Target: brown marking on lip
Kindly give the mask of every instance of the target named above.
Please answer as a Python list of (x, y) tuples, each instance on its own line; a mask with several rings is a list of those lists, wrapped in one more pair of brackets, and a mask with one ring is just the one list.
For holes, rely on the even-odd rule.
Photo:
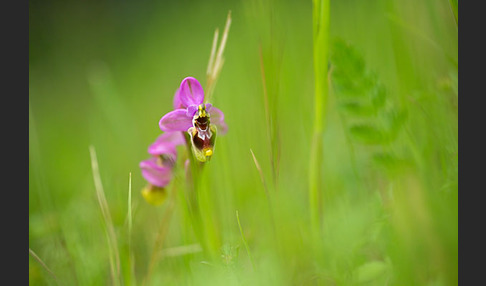
[(210, 122), (208, 117), (199, 117), (195, 119), (194, 124), (196, 128), (203, 130), (207, 130)]
[(209, 132), (205, 130), (198, 130), (196, 127), (196, 132), (194, 136), (193, 137), (193, 141), (194, 145), (197, 149), (201, 150), (205, 148), (211, 147), (211, 140), (212, 134)]

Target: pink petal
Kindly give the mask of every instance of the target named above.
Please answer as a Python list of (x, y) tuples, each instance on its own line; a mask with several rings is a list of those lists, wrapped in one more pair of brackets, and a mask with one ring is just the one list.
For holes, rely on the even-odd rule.
[[(200, 107), (195, 105), (191, 105), (187, 107), (187, 111), (186, 115), (192, 118), (195, 115), (199, 108)], [(208, 103), (206, 104), (205, 105), (206, 111), (209, 112), (212, 107), (212, 104)]]
[(143, 177), (151, 184), (160, 187), (165, 187), (170, 181), (172, 177), (172, 167), (161, 166), (157, 164), (157, 158), (156, 157), (146, 160), (140, 162), (140, 166)]
[(177, 151), (175, 147), (170, 145), (153, 143), (153, 144), (149, 146), (148, 151), (148, 153), (154, 156), (165, 155), (169, 156), (172, 160), (176, 160), (177, 155)]
[(182, 82), (179, 89), (180, 90), (179, 94), (179, 98), (182, 104), (182, 107), (186, 108), (192, 105), (198, 105), (203, 103), (204, 99), (204, 92), (202, 87), (196, 79), (192, 77), (186, 77)]
[(158, 143), (165, 143), (170, 144), (175, 146), (183, 144), (185, 144), (185, 140), (183, 134), (180, 132), (166, 132), (162, 134), (156, 139), (157, 144)]
[(191, 105), (187, 107), (187, 111), (186, 114), (187, 116), (192, 118), (197, 111), (198, 110), (198, 106), (194, 105)]
[(177, 89), (177, 90), (174, 96), (173, 103), (174, 109), (178, 109), (183, 108), (182, 103), (180, 99), (180, 89)]
[(186, 109), (177, 109), (164, 115), (159, 122), (159, 126), (162, 131), (187, 131), (192, 125), (192, 118), (186, 115)]
[(183, 134), (177, 131), (175, 132), (168, 132), (164, 133), (158, 137), (154, 143), (150, 145), (148, 149), (148, 153), (155, 156), (162, 155), (162, 154), (169, 155), (175, 160), (177, 153), (176, 146), (184, 144), (185, 140)]
[(216, 107), (212, 106), (209, 112), (210, 116), (210, 120), (211, 124), (213, 124), (217, 126), (218, 134), (225, 135), (223, 134), (227, 133), (228, 127), (226, 123), (224, 121), (224, 113)]

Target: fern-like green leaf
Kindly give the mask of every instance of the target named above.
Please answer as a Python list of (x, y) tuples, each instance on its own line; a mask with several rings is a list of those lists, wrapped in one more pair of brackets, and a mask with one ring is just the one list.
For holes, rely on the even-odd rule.
[(355, 125), (349, 128), (351, 136), (356, 140), (363, 144), (372, 145), (383, 144), (387, 143), (389, 139), (385, 130), (381, 130), (376, 127), (371, 125), (367, 125), (363, 124), (364, 125)]

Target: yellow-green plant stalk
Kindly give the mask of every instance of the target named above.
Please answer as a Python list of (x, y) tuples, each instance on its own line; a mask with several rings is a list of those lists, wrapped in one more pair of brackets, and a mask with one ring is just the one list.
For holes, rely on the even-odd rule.
[(456, 25), (457, 27), (458, 25), (458, 1), (456, 0), (451, 0), (449, 1), (451, 10), (453, 14)]
[(217, 45), (219, 33), (219, 29), (216, 29), (214, 34), (212, 47), (209, 61), (207, 69), (206, 97), (206, 103), (211, 100), (215, 85), (222, 69), (224, 63), (224, 59), (223, 54), (226, 44), (231, 24), (231, 11), (229, 11), (227, 17), (222, 37), (219, 46)]
[(314, 119), (312, 143), (310, 157), (309, 182), (309, 198), (311, 222), (312, 229), (315, 235), (319, 231), (320, 219), (320, 213), (319, 209), (320, 203), (320, 198), (319, 193), (322, 189), (321, 174), (321, 163), (323, 144), (323, 135), (325, 123), (325, 110), (327, 102), (328, 92), (328, 62), (329, 14), (330, 0), (313, 0), (313, 52), (314, 68), (315, 86), (314, 109)]
[(104, 191), (99, 170), (97, 158), (95, 149), (92, 145), (89, 147), (91, 159), (92, 170), (96, 193), (97, 197), (103, 217), (105, 228), (105, 233), (108, 245), (109, 258), (112, 282), (113, 285), (121, 285), (120, 268), (120, 258), (117, 239), (113, 223)]

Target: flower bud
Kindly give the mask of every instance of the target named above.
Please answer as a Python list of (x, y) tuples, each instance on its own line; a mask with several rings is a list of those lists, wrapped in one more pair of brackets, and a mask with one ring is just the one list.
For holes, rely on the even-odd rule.
[(167, 196), (167, 192), (165, 188), (152, 185), (149, 184), (149, 185), (142, 190), (142, 195), (147, 202), (152, 205), (156, 206), (160, 205), (166, 200)]

